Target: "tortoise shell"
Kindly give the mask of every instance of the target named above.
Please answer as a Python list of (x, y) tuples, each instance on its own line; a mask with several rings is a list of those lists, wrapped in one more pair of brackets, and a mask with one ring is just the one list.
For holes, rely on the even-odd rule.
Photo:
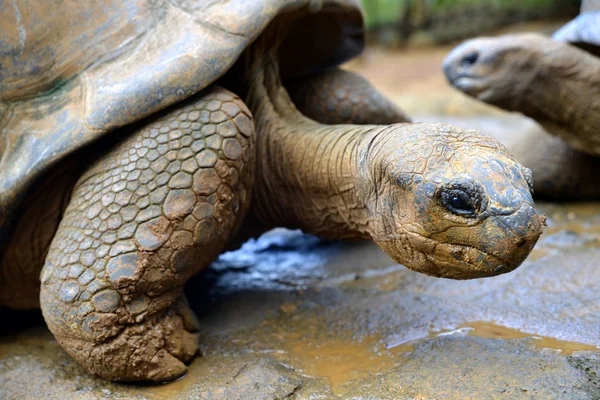
[(117, 136), (120, 128), (157, 112), (198, 92), (224, 75), (244, 51), (274, 19), (295, 13), (287, 45), (282, 47), (282, 69), (291, 75), (303, 75), (320, 68), (338, 64), (360, 53), (363, 47), (362, 13), (357, 0), (133, 0), (125, 2), (114, 0), (74, 0), (39, 2), (28, 0), (18, 0), (0, 11), (3, 34), (0, 40), (0, 244), (24, 197), (36, 181), (59, 161), (106, 135)]

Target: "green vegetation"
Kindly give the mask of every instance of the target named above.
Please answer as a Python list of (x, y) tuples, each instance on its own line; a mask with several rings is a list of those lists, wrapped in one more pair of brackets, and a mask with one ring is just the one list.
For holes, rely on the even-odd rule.
[(366, 18), (367, 27), (387, 24), (397, 22), (397, 21), (411, 5), (412, 1), (410, 0), (362, 0)]
[[(517, 14), (551, 14), (555, 12), (560, 16), (560, 10), (567, 9), (576, 9), (581, 2), (578, 0), (362, 0), (366, 16), (366, 22), (369, 27), (408, 22), (412, 25), (420, 25), (419, 21), (424, 21), (435, 19), (437, 15), (457, 12), (470, 9), (485, 9), (495, 13), (510, 12)], [(412, 21), (415, 17), (418, 21)]]

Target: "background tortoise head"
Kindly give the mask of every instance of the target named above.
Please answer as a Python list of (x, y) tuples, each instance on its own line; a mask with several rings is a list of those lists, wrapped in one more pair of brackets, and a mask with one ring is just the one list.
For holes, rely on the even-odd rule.
[(560, 57), (560, 54), (556, 54), (552, 51), (558, 44), (543, 35), (533, 34), (506, 35), (499, 37), (489, 38), (485, 37), (469, 40), (452, 50), (443, 63), (443, 70), (450, 83), (458, 89), (485, 102), (496, 105), (509, 110), (516, 110), (519, 106), (519, 99), (529, 90), (533, 81), (544, 75), (551, 76), (555, 74), (547, 69), (562, 63), (556, 63), (553, 57)]
[(394, 132), (385, 136), (372, 146), (368, 154), (363, 155), (362, 161), (365, 197), (372, 220), (370, 226), (372, 238), (396, 261), (425, 274), (461, 279), (484, 277), (510, 272), (521, 264), (529, 254), (545, 227), (545, 217), (535, 211), (532, 198), (532, 172), (517, 163), (497, 141), (474, 130), (464, 130), (441, 124), (393, 125)]
[[(593, 155), (600, 155), (600, 138), (598, 134), (600, 104), (596, 100), (600, 92), (600, 11), (590, 11), (584, 13), (557, 31), (552, 38), (532, 33), (469, 40), (456, 48), (449, 54), (443, 64), (444, 71), (451, 84), (460, 90), (482, 101), (510, 111), (517, 111), (535, 120), (542, 125), (547, 132), (560, 138), (578, 151)], [(541, 170), (535, 164), (539, 162), (528, 154), (517, 150), (518, 158), (537, 172)], [(563, 176), (563, 172), (557, 167), (542, 168), (544, 176), (548, 168), (558, 172), (552, 175)], [(545, 187), (558, 186), (551, 182)], [(577, 184), (573, 191), (580, 193)]]
[[(443, 63), (443, 70), (450, 83), (458, 89), (489, 104), (493, 104), (508, 110), (519, 110), (526, 106), (531, 93), (549, 93), (548, 86), (557, 86), (556, 79), (572, 80), (576, 79), (584, 81), (596, 79), (593, 72), (588, 73), (580, 66), (586, 62), (587, 54), (600, 55), (600, 12), (590, 12), (581, 15), (555, 33), (552, 38), (540, 34), (530, 33), (507, 35), (496, 37), (482, 37), (469, 40), (452, 50)], [(586, 52), (577, 51), (578, 47)]]

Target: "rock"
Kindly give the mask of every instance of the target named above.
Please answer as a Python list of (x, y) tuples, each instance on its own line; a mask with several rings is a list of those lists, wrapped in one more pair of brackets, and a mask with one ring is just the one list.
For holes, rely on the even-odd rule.
[(531, 339), (508, 340), (452, 335), (424, 341), (416, 345), (413, 353), (402, 358), (397, 366), (379, 376), (345, 384), (338, 394), (344, 399), (373, 398), (382, 399), (453, 398), (567, 399), (592, 399), (600, 397), (600, 389), (597, 376), (593, 375), (600, 365), (600, 355), (591, 353), (566, 357), (555, 352), (532, 350)]

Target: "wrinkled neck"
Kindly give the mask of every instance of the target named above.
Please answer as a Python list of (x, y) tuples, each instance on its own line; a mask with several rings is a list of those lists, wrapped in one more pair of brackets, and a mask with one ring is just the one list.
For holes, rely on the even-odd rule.
[(594, 100), (600, 97), (600, 61), (594, 57), (576, 48), (563, 48), (565, 51), (544, 55), (549, 58), (533, 81), (524, 91), (521, 109), (523, 113), (541, 122), (547, 121), (569, 130), (571, 135), (589, 136), (590, 131), (597, 129), (600, 125), (600, 103)]
[(264, 72), (257, 74), (249, 91), (247, 102), (253, 113), (257, 135), (257, 161), (254, 190), (251, 212), (257, 219), (271, 227), (280, 226), (292, 229), (299, 228), (306, 232), (332, 238), (367, 238), (368, 212), (359, 194), (362, 180), (359, 165), (371, 138), (382, 128), (377, 126), (323, 125), (302, 116), (294, 106), (284, 88), (280, 85), (275, 65), (269, 65)]
[(326, 126), (304, 119), (288, 119), (277, 114), (267, 112), (265, 107), (254, 116), (258, 133), (257, 142), (257, 165), (253, 201), (253, 213), (264, 223), (274, 226), (283, 226), (292, 229), (296, 228), (325, 237), (366, 237), (367, 223), (367, 210), (358, 193), (361, 185), (359, 162), (368, 137), (373, 132), (373, 127), (343, 126)]

